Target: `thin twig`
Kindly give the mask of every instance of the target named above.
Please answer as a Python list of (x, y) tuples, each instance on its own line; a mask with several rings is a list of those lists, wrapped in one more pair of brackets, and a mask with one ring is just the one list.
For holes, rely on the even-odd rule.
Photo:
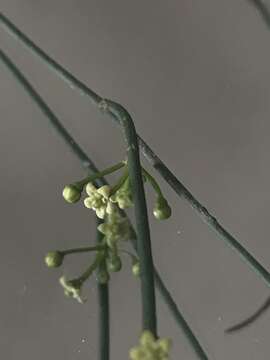
[(270, 14), (269, 7), (266, 5), (264, 0), (248, 0), (258, 11), (264, 21), (269, 28), (270, 26)]
[(143, 182), (141, 168), (136, 130), (132, 119), (127, 110), (120, 105), (108, 99), (105, 99), (100, 102), (99, 107), (101, 110), (107, 113), (112, 114), (117, 118), (122, 127), (127, 147), (128, 167), (130, 178), (130, 184), (132, 189), (135, 213), (137, 236), (137, 245), (140, 262), (140, 276), (141, 284), (142, 306), (142, 312), (143, 328), (151, 331), (156, 337), (157, 335), (156, 306), (154, 280), (154, 271), (150, 237), (150, 233), (144, 187)]
[[(17, 67), (13, 64), (9, 58), (5, 55), (4, 57), (0, 57), (0, 59), (8, 68), (17, 80), (23, 87), (30, 97), (35, 101), (37, 105), (49, 120), (60, 136), (66, 143), (75, 155), (81, 162), (83, 166), (87, 168), (89, 172), (99, 172), (93, 161), (89, 158), (65, 129), (56, 116), (52, 112), (44, 101), (32, 86), (22, 74)], [(156, 283), (156, 285), (174, 318), (183, 331), (191, 345), (201, 360), (207, 360), (208, 358), (206, 354), (188, 325), (180, 311), (177, 307), (173, 299), (159, 275), (156, 269), (155, 274), (156, 279), (160, 279)], [(96, 180), (97, 185), (101, 186), (107, 184), (105, 178), (101, 178)], [(136, 250), (136, 235), (133, 228), (133, 245)], [(56, 127), (54, 122), (56, 122)]]
[[(138, 134), (139, 145), (143, 154), (152, 165), (172, 188), (176, 192), (179, 197), (185, 199), (198, 214), (202, 219), (206, 223), (219, 235), (222, 240), (240, 255), (240, 256), (251, 268), (255, 272), (264, 280), (268, 287), (270, 286), (270, 274), (255, 258), (252, 254), (245, 249), (217, 220), (191, 193), (175, 176), (147, 144)], [(88, 96), (91, 101), (95, 104), (99, 104), (102, 98), (94, 92), (88, 87), (76, 78), (68, 71), (49, 56), (35, 44), (1, 13), (0, 14), (0, 23), (4, 28), (36, 55), (62, 79), (67, 83), (72, 84), (72, 88), (79, 91), (79, 93)], [(109, 111), (108, 113), (118, 124), (122, 125), (120, 120), (114, 113)]]
[(269, 309), (270, 305), (270, 297), (268, 297), (265, 301), (260, 307), (257, 311), (250, 316), (244, 320), (237, 324), (232, 326), (224, 331), (227, 333), (232, 333), (234, 332), (242, 329), (245, 328), (255, 322), (261, 315), (265, 313), (265, 311)]
[[(110, 360), (110, 318), (109, 295), (109, 287), (108, 283), (106, 284), (97, 284), (98, 291), (98, 295), (99, 317), (99, 339), (98, 343), (99, 347), (98, 352), (99, 356), (98, 360)], [(96, 234), (97, 240), (97, 244), (101, 243), (103, 239), (103, 235), (98, 229)], [(96, 217), (97, 226), (102, 222)]]

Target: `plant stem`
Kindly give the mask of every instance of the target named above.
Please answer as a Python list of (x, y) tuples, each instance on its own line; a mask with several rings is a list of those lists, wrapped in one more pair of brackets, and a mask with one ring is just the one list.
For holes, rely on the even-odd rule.
[[(143, 154), (152, 165), (177, 194), (181, 198), (185, 199), (198, 214), (202, 219), (206, 223), (219, 235), (221, 239), (235, 251), (251, 268), (255, 272), (264, 280), (268, 287), (270, 286), (270, 273), (255, 259), (253, 255), (246, 250), (231, 234), (220, 225), (215, 217), (211, 215), (208, 211), (189, 191), (175, 176), (139, 135), (137, 135), (140, 148)], [(36, 45), (24, 34), (8, 19), (0, 12), (0, 24), (14, 37), (18, 40), (29, 50), (39, 57), (59, 77), (70, 85), (82, 95), (86, 95), (95, 105), (99, 104), (102, 98), (91, 90), (91, 89), (76, 78), (62, 66), (55, 61)], [(70, 135), (62, 130), (56, 126), (68, 145), (72, 145), (69, 140)], [(121, 120), (114, 113), (109, 111), (108, 113), (117, 123), (121, 125)], [(92, 164), (90, 164), (85, 160), (84, 167), (91, 168)], [(84, 157), (82, 154), (77, 153), (78, 149), (74, 146), (74, 150), (77, 155)], [(41, 109), (50, 119), (51, 115), (45, 110)], [(1, 60), (5, 63), (3, 56)], [(262, 9), (265, 13), (265, 8)], [(255, 0), (250, 0), (254, 2)], [(10, 66), (6, 63), (8, 67)]]
[(141, 149), (144, 154), (153, 167), (158, 171), (165, 181), (169, 184), (179, 197), (185, 199), (197, 213), (205, 223), (206, 223), (219, 235), (221, 239), (235, 251), (250, 267), (259, 277), (263, 279), (267, 286), (270, 287), (270, 275), (268, 271), (256, 260), (254, 256), (243, 247), (218, 221), (191, 193), (176, 177), (157, 156), (144, 141), (140, 138)]
[(97, 268), (104, 257), (104, 254), (100, 253), (98, 253), (95, 258), (94, 262), (89, 266), (83, 274), (79, 276), (78, 281), (79, 279), (82, 283), (88, 279), (92, 274), (96, 268)]
[(134, 264), (140, 261), (139, 260), (134, 254), (133, 254), (129, 251), (123, 249), (119, 249), (120, 252), (128, 255), (130, 258), (132, 262), (132, 264)]
[(117, 164), (105, 169), (106, 170), (100, 171), (87, 177), (80, 181), (75, 182), (74, 185), (79, 185), (77, 186), (81, 187), (87, 184), (87, 183), (95, 181), (95, 180), (104, 176), (112, 173), (120, 169), (125, 166), (126, 166), (125, 162), (122, 161), (118, 163)]
[(128, 178), (129, 176), (128, 169), (126, 169), (121, 177), (116, 184), (112, 187), (111, 191), (111, 195), (115, 194), (123, 185)]
[(26, 48), (32, 51), (32, 53), (39, 56), (53, 72), (64, 81), (71, 87), (75, 86), (80, 89), (81, 95), (85, 95), (86, 91), (94, 104), (96, 104), (103, 99), (95, 93), (95, 92), (91, 90), (61, 66), (49, 56), (40, 48), (16, 27), (7, 17), (5, 17), (3, 13), (0, 13), (0, 23), (3, 27), (14, 39), (22, 42)]
[(82, 253), (87, 252), (96, 251), (100, 250), (104, 248), (102, 245), (96, 245), (98, 246), (90, 247), (86, 247), (70, 249), (66, 250), (60, 251), (63, 255), (66, 255), (78, 253)]
[(163, 198), (163, 195), (161, 189), (158, 184), (157, 182), (151, 174), (147, 172), (143, 167), (142, 169), (143, 173), (150, 183), (157, 194), (158, 196)]
[(269, 29), (270, 27), (270, 14), (269, 7), (266, 5), (264, 0), (248, 0), (258, 11), (262, 18), (266, 24)]
[(176, 304), (168, 290), (164, 285), (164, 284), (160, 276), (156, 270), (155, 275), (155, 281), (158, 288), (166, 304), (170, 309), (173, 314), (175, 319), (177, 323), (182, 329), (184, 333), (187, 337), (188, 339), (199, 359), (204, 360), (208, 360), (208, 357), (202, 348), (198, 340), (191, 330), (189, 326), (184, 317), (183, 317)]
[[(51, 124), (55, 128), (57, 132), (70, 148), (74, 154), (81, 162), (83, 166), (87, 168), (91, 172), (97, 172), (99, 171), (92, 160), (88, 157), (75, 141), (65, 129), (56, 116), (52, 112), (43, 100), (14, 64), (11, 61), (7, 56), (1, 57), (0, 55), (0, 60), (5, 64), (14, 76), (19, 83), (21, 84), (28, 95), (35, 101), (37, 105), (49, 120)], [(185, 324), (181, 324), (181, 318), (183, 318), (180, 311), (177, 307), (172, 308), (173, 300), (169, 293), (164, 294), (159, 287), (160, 283), (156, 283), (157, 286), (161, 294), (164, 298), (165, 303), (167, 304), (174, 318), (181, 327), (190, 342), (189, 332), (192, 334), (190, 327), (188, 332), (186, 331)], [(101, 178), (96, 180), (97, 185), (101, 186), (107, 184), (106, 180), (103, 178)], [(136, 250), (136, 234), (133, 228), (133, 235), (132, 244)], [(207, 358), (203, 349), (201, 347), (201, 352), (199, 358), (203, 360)], [(178, 319), (174, 316), (178, 313)], [(163, 283), (163, 287), (166, 288), (164, 284)], [(156, 269), (155, 271), (156, 275), (157, 273)], [(191, 347), (193, 344), (191, 341)]]
[[(108, 283), (106, 284), (102, 284), (98, 283), (97, 287), (98, 291), (98, 295), (99, 317), (99, 342), (98, 340), (99, 349), (98, 351), (99, 355), (98, 360), (109, 360), (110, 356), (110, 322), (109, 299), (109, 287)], [(102, 244), (103, 240), (103, 235), (97, 229), (96, 236), (97, 240), (97, 244)], [(103, 221), (96, 217), (97, 226)]]
[(122, 127), (127, 146), (127, 150), (129, 177), (132, 190), (135, 209), (136, 227), (138, 235), (137, 239), (138, 247), (138, 251), (141, 269), (140, 282), (141, 280), (142, 311), (143, 329), (150, 330), (157, 337), (156, 308), (153, 266), (152, 252), (151, 247), (150, 233), (145, 195), (141, 169), (137, 136), (133, 121), (127, 110), (120, 105), (110, 100), (105, 99), (99, 103), (99, 107), (102, 111), (113, 114), (119, 121)]

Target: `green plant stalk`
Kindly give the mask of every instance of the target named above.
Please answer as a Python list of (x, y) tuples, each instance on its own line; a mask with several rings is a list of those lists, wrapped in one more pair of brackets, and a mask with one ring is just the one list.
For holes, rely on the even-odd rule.
[(104, 254), (100, 253), (97, 253), (97, 254), (94, 261), (86, 270), (83, 274), (79, 276), (78, 281), (79, 279), (82, 283), (84, 282), (91, 276), (94, 271), (99, 265), (104, 257)]
[[(98, 340), (99, 348), (99, 360), (109, 360), (110, 356), (110, 318), (109, 295), (109, 284), (99, 284), (99, 282), (97, 286), (98, 290), (98, 295), (99, 317), (99, 342)], [(102, 244), (103, 240), (103, 234), (97, 230), (96, 235), (97, 240), (97, 244)], [(100, 219), (96, 217), (97, 227), (101, 223)]]
[(118, 181), (115, 186), (112, 187), (110, 194), (112, 195), (116, 193), (123, 185), (128, 178), (129, 176), (128, 170), (126, 169), (121, 177)]
[(179, 310), (173, 298), (168, 290), (164, 285), (164, 283), (161, 278), (157, 271), (156, 273), (155, 271), (155, 281), (156, 285), (166, 304), (171, 311), (178, 325), (180, 326), (187, 337), (188, 340), (199, 359), (204, 360), (208, 360), (208, 357), (202, 348), (198, 340), (190, 329), (190, 328), (187, 322)]
[(140, 262), (141, 272), (140, 279), (141, 283), (142, 313), (143, 329), (151, 331), (154, 336), (157, 336), (156, 306), (154, 280), (154, 270), (151, 246), (150, 233), (147, 210), (144, 187), (143, 183), (137, 138), (135, 127), (132, 119), (127, 110), (120, 105), (108, 99), (104, 99), (99, 104), (99, 108), (106, 113), (112, 113), (119, 121), (122, 127), (127, 147), (128, 168), (131, 187), (132, 189), (135, 212), (136, 227), (138, 236), (137, 237), (138, 253)]
[(122, 160), (121, 162), (117, 163), (117, 164), (105, 169), (105, 170), (98, 172), (87, 177), (80, 181), (75, 182), (74, 185), (77, 185), (78, 187), (82, 187), (86, 185), (87, 183), (95, 181), (95, 180), (104, 176), (112, 173), (120, 169), (126, 165)]
[(159, 197), (163, 198), (164, 197), (162, 193), (161, 189), (159, 185), (152, 175), (149, 173), (143, 168), (142, 167), (142, 171), (145, 176), (152, 186), (155, 191)]
[[(7, 56), (1, 57), (0, 55), (0, 60), (5, 64), (17, 80), (23, 87), (26, 92), (35, 102), (40, 109), (48, 119), (50, 123), (55, 129), (59, 135), (66, 143), (81, 162), (83, 167), (87, 168), (90, 173), (99, 171), (92, 161), (65, 129), (58, 119), (52, 112), (47, 105), (32, 86)], [(162, 297), (164, 297), (164, 301), (168, 307), (177, 323), (181, 328), (200, 359), (203, 360), (208, 359), (206, 354), (190, 328), (186, 323), (180, 311), (176, 305), (172, 307), (175, 303), (172, 297), (162, 281), (156, 269), (155, 274), (160, 278), (160, 282), (155, 283)], [(104, 178), (99, 178), (94, 182), (99, 186), (108, 184)], [(135, 250), (136, 248), (136, 234), (133, 228), (132, 229), (133, 236), (132, 241)], [(198, 354), (194, 346), (195, 343), (199, 350)], [(159, 284), (163, 284), (161, 289)], [(163, 288), (167, 290), (165, 293)]]
[(88, 247), (76, 248), (60, 251), (63, 255), (66, 255), (78, 253), (82, 253), (96, 251), (100, 250), (104, 248), (104, 246), (100, 245), (99, 245), (92, 247)]
[(269, 7), (265, 4), (265, 0), (248, 0), (258, 11), (264, 21), (269, 28), (270, 28), (270, 12)]
[[(209, 213), (209, 212), (174, 175), (139, 135), (137, 135), (140, 148), (143, 154), (146, 158), (172, 188), (180, 198), (185, 199), (209, 227), (213, 229), (225, 243), (231, 247), (250, 267), (255, 272), (263, 279), (268, 287), (270, 286), (270, 273), (255, 259), (253, 255), (246, 250), (226, 229), (222, 227), (214, 216)], [(92, 103), (99, 104), (102, 98), (83, 83), (76, 78), (62, 66), (50, 57), (40, 48), (36, 45), (9, 20), (0, 12), (0, 23), (14, 38), (18, 40), (29, 50), (41, 59), (54, 73), (71, 86), (73, 90), (78, 90), (81, 95), (88, 96)], [(109, 111), (109, 115), (119, 124), (119, 118), (113, 113)], [(65, 135), (63, 132), (62, 135), (66, 139)], [(85, 166), (88, 167), (87, 160)]]

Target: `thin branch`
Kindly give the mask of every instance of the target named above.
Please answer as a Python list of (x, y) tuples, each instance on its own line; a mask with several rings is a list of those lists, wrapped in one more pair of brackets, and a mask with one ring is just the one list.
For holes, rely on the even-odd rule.
[[(206, 223), (219, 235), (222, 240), (240, 255), (240, 256), (251, 268), (255, 272), (264, 280), (268, 287), (270, 286), (270, 273), (256, 260), (254, 256), (243, 247), (217, 220), (191, 193), (174, 175), (154, 152), (138, 134), (139, 147), (146, 158), (172, 188), (176, 192), (179, 197), (185, 199), (198, 214), (202, 219)], [(92, 102), (97, 105), (99, 104), (102, 98), (94, 92), (88, 87), (76, 78), (69, 72), (50, 57), (36, 45), (1, 13), (0, 14), (0, 24), (17, 39), (25, 45), (27, 49), (32, 51), (36, 55), (62, 79), (64, 79), (67, 83), (72, 84), (72, 88), (78, 90), (80, 94), (83, 94), (89, 97)], [(108, 113), (118, 124), (122, 126), (121, 119), (113, 112), (109, 111)]]
[(202, 360), (208, 360), (208, 357), (202, 348), (198, 340), (193, 333), (190, 328), (184, 317), (182, 315), (172, 297), (167, 288), (165, 287), (163, 282), (158, 272), (155, 272), (155, 282), (164, 300), (167, 305), (171, 310), (178, 325), (180, 326), (187, 337), (194, 350), (198, 357)]
[[(98, 343), (99, 347), (98, 352), (99, 355), (98, 360), (110, 360), (110, 318), (109, 295), (109, 284), (97, 284), (98, 294), (99, 318), (99, 339)], [(97, 244), (101, 243), (103, 238), (103, 234), (97, 230), (96, 236), (97, 238)], [(97, 226), (101, 223), (100, 219), (96, 218)]]
[(270, 27), (270, 14), (269, 7), (266, 5), (264, 0), (248, 0), (257, 10), (268, 27)]
[[(66, 130), (62, 131), (64, 128), (57, 117), (53, 114), (51, 110), (47, 111), (49, 108), (44, 101), (15, 65), (11, 61), (4, 53), (4, 57), (0, 55), (0, 60), (5, 64), (17, 80), (23, 87), (30, 97), (35, 101), (37, 105), (49, 120), (60, 136), (66, 143), (75, 155), (81, 162), (83, 166), (86, 166), (89, 172), (100, 172), (92, 161), (84, 152)], [(157, 271), (155, 270), (156, 279), (160, 279), (155, 283), (160, 293), (174, 318), (183, 331), (191, 345), (201, 360), (205, 360), (209, 359), (201, 346), (179, 310), (165, 285), (162, 281)], [(106, 180), (103, 178), (99, 178), (97, 185), (101, 186), (107, 184)], [(133, 228), (133, 245), (136, 250), (136, 234)], [(53, 125), (56, 120), (57, 126)], [(198, 345), (194, 348), (195, 343)], [(78, 151), (78, 146), (80, 151)]]
[(128, 112), (119, 104), (107, 99), (100, 102), (99, 107), (101, 110), (107, 113), (112, 114), (117, 118), (122, 127), (127, 147), (128, 166), (135, 210), (135, 214), (137, 234), (137, 245), (141, 271), (140, 274), (141, 285), (142, 305), (143, 328), (151, 331), (156, 337), (157, 335), (156, 307), (154, 281), (153, 262), (151, 246), (150, 233), (148, 218), (144, 188), (141, 169), (137, 136), (134, 124), (132, 119)]
[(270, 305), (270, 297), (268, 297), (265, 301), (260, 307), (257, 311), (247, 318), (239, 323), (225, 330), (225, 333), (231, 333), (242, 329), (245, 328), (255, 322), (261, 315), (265, 313), (265, 311), (269, 309)]

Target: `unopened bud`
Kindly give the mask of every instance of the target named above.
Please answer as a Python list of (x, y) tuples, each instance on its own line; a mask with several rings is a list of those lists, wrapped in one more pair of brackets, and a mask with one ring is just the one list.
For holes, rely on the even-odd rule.
[(48, 267), (53, 268), (61, 266), (63, 262), (64, 256), (62, 252), (58, 251), (53, 251), (48, 253), (45, 258), (45, 263), (46, 263)]
[(71, 185), (66, 185), (63, 191), (63, 196), (65, 200), (69, 203), (75, 203), (79, 201), (81, 197), (81, 192), (76, 186), (71, 184)]
[(156, 202), (154, 207), (153, 212), (154, 215), (157, 219), (162, 220), (168, 219), (171, 215), (171, 208), (168, 203), (166, 199), (164, 198), (159, 197)]

